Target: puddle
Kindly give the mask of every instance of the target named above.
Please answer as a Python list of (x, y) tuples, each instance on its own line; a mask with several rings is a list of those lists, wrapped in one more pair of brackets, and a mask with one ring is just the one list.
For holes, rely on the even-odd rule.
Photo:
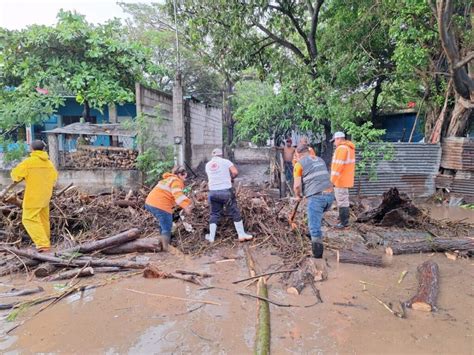
[[(245, 284), (232, 285), (231, 281), (249, 276), (244, 259), (218, 264), (205, 264), (217, 258), (204, 257), (194, 260), (176, 258), (175, 263), (166, 265), (167, 270), (182, 269), (207, 272), (216, 276), (205, 280), (209, 285), (224, 287), (199, 292), (198, 286), (171, 279), (164, 280), (146, 279), (138, 276), (114, 282), (107, 286), (88, 291), (81, 296), (75, 295), (49, 308), (27, 321), (10, 335), (0, 337), (0, 351), (14, 353), (67, 353), (114, 354), (118, 353), (139, 354), (235, 354), (252, 353), (255, 334), (256, 300), (237, 295), (236, 291), (255, 293), (255, 285), (245, 288)], [(381, 269), (362, 266), (336, 263), (334, 256), (330, 257), (329, 281), (317, 284), (324, 302), (308, 308), (300, 307), (290, 308), (271, 306), (272, 354), (339, 354), (441, 353), (472, 354), (474, 295), (472, 287), (474, 268), (471, 260), (448, 260), (443, 254), (425, 254), (393, 257), (388, 268)], [(439, 312), (426, 313), (407, 310), (407, 319), (396, 318), (365, 291), (360, 281), (365, 281), (368, 291), (387, 303), (397, 304), (410, 298), (417, 288), (416, 267), (431, 257), (440, 266), (441, 288), (438, 304)], [(269, 298), (301, 306), (313, 304), (316, 298), (309, 287), (300, 296), (288, 295), (277, 274), (269, 280)], [(126, 289), (217, 302), (218, 306), (132, 293)], [(268, 270), (269, 265), (278, 265), (279, 259), (266, 251), (260, 251), (256, 258), (261, 270)], [(34, 307), (18, 320), (25, 320), (40, 308)], [(1, 320), (1, 331), (15, 325)], [(403, 270), (409, 271), (402, 283), (397, 282)], [(352, 303), (358, 307), (339, 306), (332, 303)], [(5, 283), (16, 282), (5, 279)]]
[(422, 207), (424, 207), (429, 213), (431, 217), (438, 220), (461, 221), (474, 224), (474, 210), (466, 208), (455, 206), (433, 205), (426, 205)]

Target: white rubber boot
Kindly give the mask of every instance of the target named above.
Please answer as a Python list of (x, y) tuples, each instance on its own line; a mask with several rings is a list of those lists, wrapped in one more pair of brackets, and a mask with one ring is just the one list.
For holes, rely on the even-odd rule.
[(215, 241), (215, 237), (217, 229), (217, 225), (215, 223), (211, 223), (213, 224), (210, 224), (209, 229), (210, 233), (208, 234), (206, 234), (205, 239), (211, 243), (213, 243)]
[(234, 222), (235, 227), (238, 234), (238, 240), (241, 241), (247, 241), (252, 239), (253, 237), (253, 236), (246, 233), (244, 229), (243, 222), (244, 221), (240, 221), (238, 222)]

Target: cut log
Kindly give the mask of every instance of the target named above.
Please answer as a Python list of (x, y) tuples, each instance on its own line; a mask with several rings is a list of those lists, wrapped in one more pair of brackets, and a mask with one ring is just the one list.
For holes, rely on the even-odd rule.
[(91, 258), (62, 259), (62, 258), (53, 256), (50, 254), (13, 248), (5, 247), (1, 247), (1, 249), (8, 250), (18, 255), (35, 260), (45, 262), (51, 263), (55, 265), (73, 267), (93, 266), (104, 267), (117, 267), (135, 269), (142, 269), (146, 267), (149, 263), (143, 263), (126, 260), (102, 260)]
[(54, 275), (47, 280), (51, 281), (54, 281), (70, 279), (77, 277), (86, 277), (93, 276), (94, 274), (94, 269), (91, 267), (87, 267), (85, 268), (78, 268), (70, 270), (63, 271), (59, 273), (56, 275)]
[(357, 264), (376, 267), (384, 267), (382, 256), (374, 255), (370, 253), (364, 251), (344, 250), (338, 250), (337, 253), (337, 261), (341, 263)]
[(33, 271), (34, 275), (38, 278), (46, 277), (56, 272), (57, 268), (57, 267), (49, 263), (42, 263)]
[(86, 253), (89, 253), (118, 245), (132, 241), (139, 238), (141, 231), (137, 228), (133, 228), (129, 230), (110, 237), (76, 246), (71, 248), (60, 251), (58, 254)]
[(405, 303), (408, 307), (418, 310), (429, 312), (436, 310), (436, 305), (439, 289), (439, 267), (434, 261), (427, 261), (417, 267), (417, 277), (419, 285), (417, 294)]
[(474, 252), (474, 238), (451, 239), (443, 238), (434, 238), (420, 241), (410, 242), (404, 242), (394, 243), (385, 249), (387, 255), (392, 255), (411, 254), (436, 252), (457, 251), (455, 250), (462, 251)]
[(114, 204), (119, 207), (125, 208), (128, 207), (136, 208), (138, 207), (136, 202), (127, 200), (115, 200)]
[(327, 279), (327, 274), (326, 270), (323, 270), (316, 265), (314, 258), (308, 257), (301, 264), (297, 271), (292, 274), (288, 283), (287, 293), (296, 295), (300, 295), (305, 286), (310, 283), (316, 281), (323, 281)]
[(151, 237), (149, 238), (145, 238), (139, 239), (116, 246), (102, 250), (102, 254), (123, 254), (139, 252), (141, 253), (152, 252), (158, 252), (162, 251), (162, 243), (161, 238), (157, 237)]

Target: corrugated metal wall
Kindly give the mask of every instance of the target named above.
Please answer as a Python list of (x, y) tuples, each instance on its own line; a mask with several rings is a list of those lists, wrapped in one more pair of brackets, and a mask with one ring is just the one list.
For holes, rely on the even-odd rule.
[(441, 155), (441, 146), (437, 144), (403, 143), (392, 143), (394, 151), (393, 161), (380, 161), (377, 166), (377, 179), (374, 181), (369, 181), (368, 176), (363, 175), (360, 179), (356, 177), (355, 185), (350, 194), (356, 195), (360, 192), (360, 196), (375, 196), (380, 195), (392, 187), (397, 187), (400, 191), (408, 194), (413, 197), (423, 197), (432, 195), (435, 191), (435, 178), (439, 170)]

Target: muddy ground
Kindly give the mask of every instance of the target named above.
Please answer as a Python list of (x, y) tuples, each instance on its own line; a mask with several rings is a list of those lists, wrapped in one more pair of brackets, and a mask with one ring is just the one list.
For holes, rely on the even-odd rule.
[[(245, 287), (246, 283), (234, 285), (232, 281), (249, 276), (243, 250), (241, 245), (235, 249), (223, 249), (211, 255), (195, 259), (162, 253), (150, 256), (166, 270), (181, 269), (206, 272), (215, 275), (204, 282), (219, 288), (203, 290), (198, 286), (178, 280), (145, 279), (140, 275), (126, 277), (122, 274), (108, 276), (109, 283), (105, 286), (73, 295), (33, 316), (43, 306), (36, 306), (26, 310), (13, 322), (1, 320), (0, 352), (5, 353), (82, 353), (179, 354), (184, 353), (235, 354), (252, 353), (256, 319), (256, 300), (238, 295), (237, 291), (255, 293), (255, 285)], [(301, 307), (278, 307), (271, 304), (272, 354), (407, 354), (473, 354), (474, 314), (474, 261), (466, 259), (450, 260), (443, 254), (431, 254), (396, 256), (386, 260), (388, 266), (384, 269), (337, 263), (334, 254), (328, 252), (329, 280), (317, 284), (324, 302), (310, 307), (304, 307), (315, 303), (315, 296), (309, 287), (300, 296), (288, 295), (278, 275), (269, 278), (269, 298), (284, 303), (289, 303)], [(396, 318), (373, 297), (395, 305), (410, 298), (417, 289), (416, 266), (429, 259), (436, 261), (440, 269), (440, 291), (437, 312), (431, 313), (407, 310), (407, 319)], [(13, 285), (19, 288), (41, 285), (49, 292), (53, 292), (53, 283), (27, 281), (25, 274), (11, 278), (7, 277), (0, 280), (0, 292), (7, 291)], [(281, 260), (270, 251), (250, 247), (261, 271), (273, 270), (281, 265)], [(135, 293), (129, 290), (216, 302), (220, 305), (211, 305)], [(97, 283), (98, 277), (81, 280), (85, 284)], [(209, 262), (224, 259), (225, 256), (236, 259), (215, 264)], [(399, 285), (400, 274), (406, 270), (408, 274)], [(5, 331), (18, 324), (22, 324), (6, 336)]]

